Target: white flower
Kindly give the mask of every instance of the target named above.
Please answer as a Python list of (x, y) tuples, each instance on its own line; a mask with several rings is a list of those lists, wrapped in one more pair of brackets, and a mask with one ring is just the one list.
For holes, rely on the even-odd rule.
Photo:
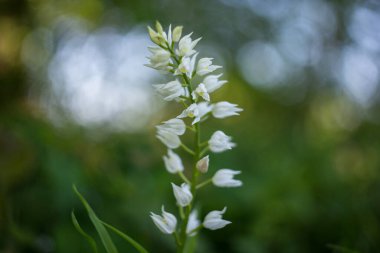
[(162, 125), (156, 126), (157, 129), (170, 132), (175, 134), (178, 135), (182, 135), (184, 134), (186, 130), (186, 126), (183, 120), (175, 118), (167, 121), (164, 121)]
[(222, 187), (237, 187), (242, 186), (242, 181), (234, 179), (234, 175), (240, 174), (242, 172), (229, 169), (219, 169), (215, 174), (212, 179), (212, 181), (215, 186)]
[(179, 64), (177, 69), (175, 71), (174, 75), (179, 75), (183, 73), (187, 74), (190, 70), (191, 68), (191, 64), (190, 66), (191, 61), (189, 57), (183, 57), (180, 64)]
[(163, 99), (167, 101), (171, 101), (178, 98), (178, 97), (183, 96), (186, 94), (184, 89), (182, 85), (178, 80), (174, 80), (165, 84), (157, 84), (153, 85), (154, 87), (157, 91), (163, 98)]
[(175, 134), (171, 132), (160, 129), (158, 129), (156, 137), (165, 145), (169, 148), (172, 149), (178, 148), (181, 144), (181, 142), (178, 136)]
[(235, 144), (231, 142), (231, 137), (224, 134), (222, 131), (218, 130), (219, 131), (214, 132), (209, 141), (208, 140), (210, 150), (215, 153), (219, 153), (233, 148), (235, 145)]
[(174, 75), (178, 75), (185, 74), (190, 78), (192, 78), (192, 75), (194, 71), (195, 63), (198, 53), (197, 52), (190, 60), (190, 57), (183, 57), (177, 69), (175, 70)]
[(197, 217), (197, 212), (195, 209), (190, 213), (188, 223), (186, 229), (186, 233), (190, 236), (195, 236), (197, 232), (195, 231), (194, 230), (198, 228), (200, 226), (200, 222)]
[(169, 213), (164, 210), (164, 206), (162, 206), (162, 216), (155, 214), (152, 211), (150, 217), (151, 217), (154, 223), (163, 233), (167, 234), (171, 234), (175, 231), (177, 223), (177, 219), (176, 218), (173, 214)]
[(212, 66), (212, 62), (213, 58), (203, 58), (198, 61), (196, 72), (199, 76), (202, 76), (212, 72), (216, 70), (217, 69), (221, 68), (221, 66), (213, 65)]
[(146, 66), (159, 70), (166, 70), (168, 69), (168, 65), (170, 62), (170, 52), (158, 47), (150, 47), (148, 48), (152, 55), (150, 58), (148, 57), (149, 61), (150, 59), (150, 64), (146, 64)]
[(210, 101), (210, 97), (204, 84), (202, 83), (200, 83), (196, 89), (192, 92), (192, 96), (194, 100), (195, 100), (197, 96), (199, 96), (203, 98), (204, 100), (209, 101)]
[(178, 26), (174, 28), (173, 32), (172, 39), (174, 42), (178, 42), (182, 34), (182, 30), (183, 28), (182, 26)]
[(184, 117), (194, 118), (193, 122), (191, 123), (193, 124), (197, 123), (200, 120), (198, 107), (196, 103), (193, 103), (180, 114), (177, 118), (186, 118)]
[(173, 191), (175, 197), (178, 205), (183, 207), (188, 206), (191, 202), (193, 197), (190, 191), (190, 186), (184, 182), (180, 187), (172, 183)]
[(214, 230), (222, 228), (231, 223), (230, 221), (224, 220), (222, 218), (222, 214), (224, 214), (226, 210), (226, 207), (223, 207), (225, 208), (221, 211), (212, 211), (206, 215), (205, 220), (204, 218), (203, 226), (211, 230)]
[(200, 172), (205, 173), (208, 171), (209, 163), (209, 157), (208, 155), (206, 156), (201, 159), (196, 163), (196, 167)]
[(239, 115), (238, 111), (239, 112), (244, 111), (240, 108), (236, 106), (238, 105), (224, 101), (223, 102), (219, 102), (213, 105), (212, 109), (212, 113), (215, 118), (224, 118), (235, 115)]
[(168, 155), (163, 157), (163, 158), (165, 165), (166, 168), (168, 172), (174, 174), (180, 172), (181, 172), (185, 169), (184, 168), (181, 158), (175, 153), (171, 150), (169, 148), (168, 153)]
[(211, 112), (212, 109), (211, 104), (210, 106), (208, 102), (201, 102), (197, 104), (199, 113), (199, 117), (201, 118), (207, 114), (207, 113)]
[(220, 75), (210, 75), (206, 77), (203, 81), (204, 84), (208, 92), (209, 93), (210, 93), (216, 90), (226, 83), (228, 82), (224, 80), (218, 81), (219, 77), (223, 74), (218, 74)]
[(191, 41), (193, 40), (189, 37), (193, 34), (191, 33), (185, 36), (179, 41), (177, 53), (180, 56), (189, 56), (195, 53), (197, 51), (193, 50), (193, 49), (199, 41), (202, 38), (199, 38), (193, 41)]

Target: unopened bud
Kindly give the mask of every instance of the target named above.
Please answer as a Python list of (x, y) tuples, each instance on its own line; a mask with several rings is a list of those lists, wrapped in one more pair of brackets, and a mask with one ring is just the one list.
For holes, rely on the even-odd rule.
[(157, 44), (159, 44), (160, 40), (159, 42), (159, 37), (158, 33), (153, 30), (149, 25), (148, 28), (149, 35), (152, 41), (153, 42)]
[(172, 38), (173, 38), (173, 42), (177, 42), (179, 41), (182, 34), (182, 30), (183, 28), (182, 26), (178, 26), (174, 28)]
[(209, 165), (209, 156), (207, 155), (197, 162), (196, 167), (201, 173), (207, 173)]
[(161, 24), (157, 21), (156, 22), (156, 29), (159, 35), (160, 33), (160, 36), (163, 32), (163, 29)]

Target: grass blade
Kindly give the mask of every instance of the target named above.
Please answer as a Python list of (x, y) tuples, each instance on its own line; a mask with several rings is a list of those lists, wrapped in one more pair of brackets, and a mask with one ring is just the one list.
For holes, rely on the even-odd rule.
[(128, 242), (141, 253), (148, 253), (148, 251), (142, 246), (129, 236), (125, 234), (116, 228), (102, 221), (103, 225), (104, 225), (118, 235), (122, 238), (126, 240)]
[(94, 239), (83, 230), (80, 225), (75, 216), (74, 211), (72, 211), (71, 214), (72, 222), (77, 231), (84, 237), (85, 237), (88, 242), (93, 250), (94, 253), (98, 253), (97, 245)]
[(102, 222), (97, 216), (83, 196), (80, 194), (75, 185), (73, 185), (73, 189), (74, 191), (77, 195), (86, 209), (88, 213), (89, 217), (96, 229), (100, 237), (103, 244), (106, 249), (107, 253), (118, 253), (118, 251), (113, 242)]

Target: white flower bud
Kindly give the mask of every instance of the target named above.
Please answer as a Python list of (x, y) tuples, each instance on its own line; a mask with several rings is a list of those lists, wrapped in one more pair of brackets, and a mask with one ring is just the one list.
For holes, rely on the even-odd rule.
[(178, 205), (182, 207), (188, 206), (191, 202), (193, 197), (190, 191), (190, 188), (188, 184), (184, 183), (180, 186), (180, 187), (172, 183), (173, 191), (175, 197)]
[(219, 169), (215, 174), (212, 179), (212, 181), (215, 186), (222, 187), (238, 187), (242, 186), (242, 181), (234, 179), (234, 175), (240, 174), (242, 172), (229, 169)]
[(226, 207), (223, 207), (225, 208), (221, 211), (212, 211), (206, 215), (205, 220), (204, 218), (203, 226), (208, 229), (213, 230), (219, 229), (222, 228), (231, 223), (230, 221), (224, 220), (222, 218), (222, 214), (224, 214), (226, 210)]
[(164, 32), (162, 26), (159, 21), (156, 21), (156, 29), (158, 33), (158, 34), (162, 34)]
[(153, 42), (157, 44), (160, 44), (159, 35), (158, 33), (153, 30), (149, 25), (148, 28), (149, 35), (152, 41)]
[(190, 72), (191, 68), (191, 61), (189, 57), (183, 57), (180, 64), (179, 64), (177, 69), (176, 70), (174, 74), (177, 75), (184, 74), (182, 73), (188, 74), (186, 73)]
[(192, 49), (194, 48), (201, 38), (199, 38), (193, 41), (192, 40), (190, 37), (192, 34), (192, 33), (189, 34), (184, 36), (179, 42), (178, 47), (177, 54), (181, 56), (189, 56), (195, 53), (196, 51)]
[(196, 167), (201, 173), (207, 173), (209, 165), (209, 157), (208, 155), (204, 157), (197, 162)]
[(177, 80), (175, 80), (164, 84), (157, 84), (152, 86), (157, 90), (157, 91), (163, 98), (163, 99), (167, 101), (171, 101), (177, 98), (186, 94), (184, 88), (183, 88), (181, 83)]
[(193, 103), (180, 114), (177, 118), (186, 118), (184, 117), (194, 118), (193, 122), (191, 123), (193, 124), (197, 123), (200, 120), (198, 107), (196, 103)]
[(178, 42), (179, 41), (182, 34), (182, 32), (183, 26), (176, 26), (173, 31), (172, 39), (174, 42)]
[(216, 70), (217, 69), (221, 68), (221, 66), (213, 65), (212, 64), (212, 59), (214, 58), (203, 58), (199, 60), (198, 63), (197, 67), (196, 72), (199, 76), (202, 76), (212, 72)]
[(183, 57), (180, 64), (179, 64), (177, 69), (175, 70), (174, 75), (180, 75), (185, 74), (190, 78), (192, 78), (192, 75), (194, 70), (196, 58), (198, 54), (197, 52), (190, 60), (190, 57)]
[(172, 33), (171, 24), (170, 24), (168, 29), (167, 42), (169, 46), (170, 47), (171, 47), (172, 41)]
[(165, 145), (170, 149), (174, 149), (179, 147), (181, 144), (181, 142), (178, 136), (175, 134), (171, 132), (160, 129), (158, 129), (156, 137)]
[(212, 113), (215, 118), (225, 118), (230, 116), (239, 115), (238, 111), (239, 112), (244, 111), (240, 108), (238, 108), (236, 104), (228, 103), (230, 102), (222, 101), (224, 102), (219, 102), (213, 105), (212, 109)]
[(209, 94), (210, 93), (211, 93), (219, 88), (224, 85), (224, 84), (228, 82), (224, 80), (219, 81), (218, 78), (223, 74), (218, 74), (220, 75), (210, 75), (206, 77), (203, 81), (204, 84)]
[(231, 137), (226, 135), (221, 131), (220, 130), (215, 132), (214, 132), (209, 141), (208, 140), (210, 150), (215, 153), (218, 153), (231, 149), (236, 146), (236, 144), (231, 142)]
[(168, 153), (168, 155), (163, 157), (165, 165), (166, 168), (168, 172), (174, 174), (180, 172), (181, 172), (185, 169), (184, 168), (181, 158), (175, 153), (171, 150), (169, 148)]
[(190, 237), (195, 236), (197, 232), (195, 231), (194, 230), (198, 228), (200, 226), (200, 222), (197, 217), (197, 212), (195, 209), (190, 213), (188, 223), (186, 228), (186, 232)]
[(186, 130), (186, 126), (183, 120), (175, 118), (167, 121), (164, 121), (162, 125), (156, 126), (157, 129), (167, 131), (173, 133), (177, 135), (182, 135), (184, 134)]
[(164, 206), (162, 206), (162, 216), (155, 214), (152, 211), (150, 217), (151, 217), (154, 223), (159, 229), (162, 232), (166, 234), (171, 234), (175, 231), (177, 223), (177, 219), (176, 218), (173, 214), (166, 212), (165, 213)]

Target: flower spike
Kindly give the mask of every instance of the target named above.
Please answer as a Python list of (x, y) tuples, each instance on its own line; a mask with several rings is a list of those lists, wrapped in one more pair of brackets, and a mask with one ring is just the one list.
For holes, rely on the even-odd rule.
[[(182, 253), (186, 247), (188, 237), (195, 236), (201, 228), (213, 230), (222, 228), (232, 222), (223, 219), (223, 215), (226, 211), (226, 207), (221, 210), (215, 210), (208, 213), (201, 222), (198, 218), (197, 210), (193, 207), (196, 203), (196, 191), (207, 185), (211, 184), (217, 187), (240, 187), (243, 181), (233, 178), (241, 172), (229, 169), (219, 169), (211, 178), (202, 179), (210, 169), (208, 152), (220, 153), (233, 148), (237, 145), (232, 142), (232, 138), (219, 130), (214, 132), (209, 140), (202, 140), (200, 132), (205, 122), (212, 117), (220, 119), (237, 115), (243, 110), (236, 105), (226, 101), (216, 102), (212, 99), (212, 93), (223, 86), (228, 81), (220, 80), (222, 74), (211, 74), (223, 67), (213, 64), (213, 58), (205, 57), (197, 59), (198, 53), (195, 47), (202, 38), (192, 39), (192, 32), (182, 37), (183, 26), (176, 26), (173, 30), (170, 24), (166, 33), (161, 24), (157, 21), (154, 29), (148, 26), (148, 33), (153, 43), (158, 46), (148, 48), (151, 53), (147, 66), (170, 75), (172, 78), (170, 82), (153, 85), (157, 92), (164, 100), (169, 102), (173, 101), (179, 103), (183, 107), (176, 117), (162, 122), (157, 127), (157, 137), (168, 149), (167, 154), (163, 156), (164, 165), (168, 172), (177, 176), (183, 183), (178, 185), (171, 182), (173, 192), (181, 219), (181, 226), (177, 229), (177, 219), (173, 214), (166, 212), (162, 206), (162, 215), (151, 213), (151, 218), (160, 231), (166, 234), (174, 234), (178, 251)], [(180, 154), (184, 151), (193, 157), (193, 163), (190, 165), (181, 159)], [(189, 133), (195, 137), (193, 145), (187, 143), (188, 138), (184, 136), (182, 144), (182, 136)], [(178, 154), (172, 150), (182, 147)], [(185, 118), (191, 118), (190, 122)]]

